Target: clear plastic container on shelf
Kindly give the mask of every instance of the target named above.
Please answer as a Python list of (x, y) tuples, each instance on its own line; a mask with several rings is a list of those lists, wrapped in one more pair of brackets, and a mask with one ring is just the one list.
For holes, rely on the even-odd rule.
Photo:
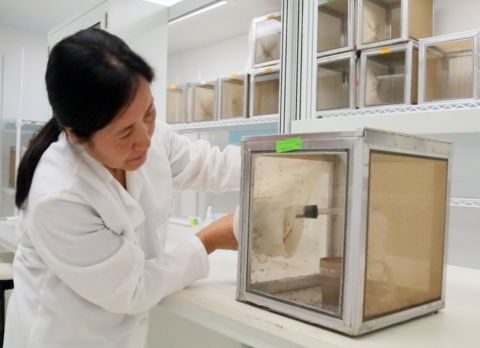
[[(237, 299), (284, 315), (355, 336), (437, 311), (444, 307), (445, 255), (445, 244), (447, 233), (449, 166), (452, 150), (451, 144), (408, 135), (366, 129), (353, 132), (340, 132), (251, 137), (243, 140), (242, 188), (239, 220), (239, 273), (237, 287)], [(294, 151), (281, 153), (283, 144)]]
[(420, 40), (419, 44), (420, 56), (419, 79), (420, 77), (419, 103), (471, 99), (479, 98), (478, 81), (479, 55), (479, 44), (480, 32), (474, 31), (447, 35)]
[(280, 11), (272, 14), (253, 19), (253, 40), (251, 44), (251, 49), (253, 61), (253, 67), (256, 68), (264, 66), (278, 64), (280, 59), (280, 55), (282, 24), (282, 19)]
[(433, 20), (434, 0), (358, 0), (357, 29), (357, 47), (361, 49), (372, 47), (394, 44), (412, 39), (417, 40), (423, 38), (432, 36), (433, 32)]
[(317, 60), (317, 85), (316, 108), (317, 112), (336, 109), (351, 109), (355, 108), (356, 75), (356, 65), (357, 57), (354, 51), (349, 53), (335, 55)]
[(280, 80), (279, 66), (275, 67), (268, 67), (257, 70), (251, 73), (250, 94), (250, 117), (266, 115), (275, 115), (279, 114)]
[(183, 123), (187, 122), (187, 98), (186, 96), (187, 90), (186, 86), (178, 86), (175, 84), (171, 84), (167, 90), (167, 107), (166, 122), (170, 124), (174, 124)]
[(360, 107), (405, 104), (417, 104), (418, 64), (418, 49), (412, 41), (408, 43), (386, 47), (369, 49), (361, 52), (360, 89)]
[(231, 76), (219, 79), (219, 119), (242, 118), (248, 117), (248, 101), (249, 79), (249, 74), (232, 74)]
[(217, 81), (213, 81), (211, 82), (205, 82), (189, 84), (188, 91), (190, 110), (189, 122), (195, 122), (212, 121), (217, 120)]
[(354, 0), (339, 0), (335, 1), (323, 0), (318, 0), (317, 53), (318, 56), (324, 56), (354, 50), (354, 39), (353, 35), (354, 29)]

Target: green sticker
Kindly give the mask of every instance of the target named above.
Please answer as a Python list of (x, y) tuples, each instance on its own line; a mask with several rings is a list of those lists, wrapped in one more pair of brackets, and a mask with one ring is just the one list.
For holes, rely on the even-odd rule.
[(303, 149), (303, 143), (301, 138), (299, 137), (295, 137), (297, 138), (291, 138), (277, 141), (276, 144), (276, 152), (279, 153), (289, 152)]

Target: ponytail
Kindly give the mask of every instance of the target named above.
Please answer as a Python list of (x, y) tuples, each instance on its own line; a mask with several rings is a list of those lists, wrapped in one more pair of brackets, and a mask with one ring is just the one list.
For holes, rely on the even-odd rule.
[(21, 209), (29, 193), (31, 186), (34, 173), (42, 155), (52, 143), (57, 141), (61, 131), (61, 129), (55, 118), (52, 118), (31, 141), (27, 150), (21, 160), (18, 170), (16, 183), (17, 185), (15, 200), (16, 206)]

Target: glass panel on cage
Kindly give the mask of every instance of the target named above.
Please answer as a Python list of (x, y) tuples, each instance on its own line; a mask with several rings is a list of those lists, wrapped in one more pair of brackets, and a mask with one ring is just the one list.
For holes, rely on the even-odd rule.
[(475, 73), (474, 68), (474, 38), (452, 41), (426, 47), (426, 56), (425, 97), (425, 101), (430, 101), (474, 98), (474, 77)]
[(362, 29), (362, 43), (364, 44), (398, 38), (401, 36), (401, 10), (402, 0), (364, 0), (363, 3), (362, 14), (363, 18)]
[(384, 54), (372, 55), (367, 56), (366, 71), (366, 81), (364, 101), (366, 106), (372, 106), (392, 104), (401, 104), (405, 103), (405, 93), (404, 89), (405, 81), (405, 75), (406, 51), (399, 51)]
[(336, 61), (323, 63), (319, 63), (317, 67), (317, 111), (335, 109), (350, 108), (351, 106), (350, 93), (352, 80), (350, 82), (350, 57)]
[(280, 59), (281, 35), (282, 28), (281, 17), (278, 13), (278, 15), (270, 15), (264, 20), (257, 22), (255, 26), (255, 65), (263, 64), (268, 62), (272, 62)]
[(271, 72), (273, 73), (258, 74), (253, 77), (253, 114), (252, 116), (268, 115), (279, 114), (279, 72)]
[(345, 210), (348, 154), (345, 150), (332, 152), (308, 152), (292, 154), (254, 154), (252, 158), (252, 180), (250, 208), (249, 244), (248, 255), (249, 270), (247, 290), (257, 294), (337, 316), (341, 315), (345, 229)]
[(216, 89), (215, 83), (207, 83), (193, 86), (193, 114), (192, 118), (194, 122), (203, 121), (210, 121), (215, 120), (215, 111)]
[(221, 117), (222, 119), (239, 117), (246, 116), (245, 94), (246, 92), (245, 86), (246, 82), (245, 76), (241, 76), (235, 77), (229, 79), (225, 79), (221, 81)]
[(317, 38), (317, 52), (321, 52), (344, 47), (348, 45), (348, 19), (349, 13), (348, 8), (350, 0), (339, 0), (335, 1), (325, 0), (318, 0), (318, 15)]
[(368, 320), (440, 299), (442, 291), (442, 278), (447, 192), (447, 178), (448, 164), (446, 160), (378, 152), (372, 151), (370, 157), (370, 170), (367, 251), (364, 308), (364, 319)]
[(171, 86), (167, 91), (167, 112), (166, 119), (167, 123), (171, 124), (187, 122), (186, 109), (186, 102), (185, 87)]

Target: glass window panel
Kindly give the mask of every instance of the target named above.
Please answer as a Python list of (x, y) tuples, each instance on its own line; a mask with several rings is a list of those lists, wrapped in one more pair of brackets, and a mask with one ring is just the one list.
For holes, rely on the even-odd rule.
[(268, 73), (254, 76), (254, 84), (253, 89), (254, 97), (253, 95), (254, 108), (252, 116), (268, 115), (279, 114), (279, 75), (278, 71), (273, 73)]
[(341, 0), (335, 1), (319, 0), (318, 13), (317, 42), (317, 50), (320, 52), (344, 47), (348, 45), (348, 6), (349, 0)]
[(172, 124), (178, 123), (182, 123), (187, 121), (185, 105), (186, 107), (185, 88), (169, 88), (167, 91), (167, 123)]
[(280, 15), (276, 16), (272, 15), (265, 20), (256, 23), (255, 40), (255, 64), (261, 64), (280, 59), (281, 35), (282, 28), (281, 17)]
[(429, 101), (470, 98), (474, 97), (473, 89), (474, 81), (474, 62), (473, 58), (474, 46), (474, 38), (469, 39), (453, 41), (426, 47), (426, 72), (425, 95), (425, 100)]
[[(0, 169), (1, 171), (0, 216), (11, 216), (15, 215), (15, 203), (14, 201), (16, 185), (16, 157), (17, 153), (16, 140), (16, 135), (17, 129), (16, 120), (6, 120), (1, 123), (2, 130), (0, 136), (2, 155)], [(41, 124), (35, 122), (31, 123), (27, 122), (22, 124), (20, 136), (20, 158), (25, 153), (31, 140), (38, 132), (42, 126)]]
[(402, 51), (384, 54), (372, 55), (367, 56), (366, 71), (365, 105), (372, 106), (394, 104), (401, 104), (405, 103), (405, 94), (404, 90), (405, 82), (405, 73), (406, 51)]
[(289, 154), (285, 155), (265, 154), (254, 154), (252, 161), (253, 170), (250, 207), (249, 282), (248, 291), (289, 302), (293, 304), (311, 308), (337, 316), (341, 316), (341, 299), (343, 280), (343, 266), (345, 223), (345, 211), (347, 168), (347, 152)]
[(364, 0), (362, 11), (363, 16), (362, 33), (362, 42), (364, 44), (392, 39), (400, 37), (401, 33), (401, 0)]
[(350, 89), (352, 88), (350, 78), (350, 59), (345, 59), (343, 60), (327, 63), (320, 63), (317, 67), (317, 111), (333, 109), (350, 108)]
[(367, 251), (364, 308), (364, 319), (367, 320), (436, 300), (441, 298), (446, 208), (447, 161), (443, 160), (377, 152), (372, 152), (370, 158), (370, 172)]
[(244, 102), (245, 88), (245, 80), (244, 76), (239, 77), (221, 81), (221, 119), (239, 117), (245, 116), (245, 110), (246, 106)]
[(216, 91), (215, 84), (201, 84), (193, 87), (193, 121), (197, 122), (200, 121), (210, 121), (215, 120), (215, 107)]

